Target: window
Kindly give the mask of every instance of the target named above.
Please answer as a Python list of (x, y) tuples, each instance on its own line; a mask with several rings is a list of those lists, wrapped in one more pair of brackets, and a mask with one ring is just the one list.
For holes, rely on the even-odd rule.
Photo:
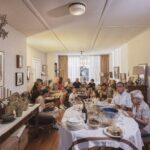
[(82, 79), (87, 79), (85, 80), (90, 81), (90, 79), (94, 79), (96, 84), (100, 83), (100, 56), (89, 56), (84, 55), (80, 56), (68, 56), (68, 76), (71, 80), (73, 83), (77, 77), (78, 78), (82, 81), (84, 80)]
[(37, 58), (32, 58), (32, 67), (33, 77), (33, 81), (36, 81), (37, 78), (41, 78), (41, 60)]

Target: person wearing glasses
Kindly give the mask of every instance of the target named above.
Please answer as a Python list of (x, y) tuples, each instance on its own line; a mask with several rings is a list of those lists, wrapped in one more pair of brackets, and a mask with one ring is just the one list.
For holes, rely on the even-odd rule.
[(116, 107), (124, 110), (131, 110), (133, 105), (131, 99), (131, 97), (129, 93), (127, 93), (125, 88), (124, 83), (120, 82), (118, 82), (116, 86), (117, 88), (117, 94), (113, 97), (112, 102), (112, 103), (116, 105)]

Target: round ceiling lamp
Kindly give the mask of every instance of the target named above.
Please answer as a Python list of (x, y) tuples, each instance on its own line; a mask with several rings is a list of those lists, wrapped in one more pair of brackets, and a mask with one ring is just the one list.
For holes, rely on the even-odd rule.
[(84, 14), (86, 9), (86, 5), (83, 3), (77, 2), (75, 3), (71, 3), (69, 6), (69, 11), (71, 15), (79, 16), (80, 15)]

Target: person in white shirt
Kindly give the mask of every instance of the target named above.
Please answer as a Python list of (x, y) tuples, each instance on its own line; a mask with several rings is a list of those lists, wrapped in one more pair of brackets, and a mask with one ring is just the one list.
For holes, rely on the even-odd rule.
[(141, 131), (141, 135), (144, 136), (148, 135), (149, 133), (150, 135), (150, 110), (148, 104), (144, 101), (144, 97), (141, 91), (140, 91), (134, 90), (136, 91), (132, 91), (131, 93), (133, 105), (132, 111), (128, 111), (129, 116), (133, 117), (135, 120), (139, 125)]
[(132, 103), (130, 94), (126, 92), (125, 88), (124, 83), (120, 82), (118, 82), (116, 88), (117, 86), (117, 94), (113, 97), (112, 102), (114, 104), (119, 108), (126, 110), (131, 110), (133, 104)]
[(72, 92), (69, 97), (69, 101), (71, 104), (72, 106), (74, 102), (75, 104), (75, 101), (78, 95), (77, 94), (77, 90), (78, 89), (74, 88), (73, 87)]

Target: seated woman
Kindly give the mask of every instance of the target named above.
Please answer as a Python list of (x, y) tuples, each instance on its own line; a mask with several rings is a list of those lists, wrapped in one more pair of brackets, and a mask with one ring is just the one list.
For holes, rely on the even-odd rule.
[[(49, 97), (49, 93), (48, 89), (43, 89), (42, 92), (42, 94), (36, 98), (35, 104), (36, 103), (40, 104), (38, 118), (38, 123), (41, 125), (45, 125), (52, 124), (53, 126), (53, 128), (58, 129), (57, 125), (56, 124), (56, 120), (53, 116), (46, 112), (51, 111), (52, 105), (54, 105), (49, 103), (45, 104), (45, 99), (48, 95)], [(32, 120), (32, 124), (33, 124), (35, 120)]]
[(132, 101), (133, 105), (132, 112), (128, 111), (128, 114), (135, 119), (135, 120), (139, 125), (141, 131), (141, 135), (144, 136), (148, 135), (149, 133), (150, 135), (150, 110), (148, 104), (145, 103), (143, 93), (142, 95), (141, 91), (138, 91), (136, 90), (131, 92)]
[(107, 86), (104, 82), (102, 85), (101, 83), (101, 88), (99, 92), (100, 100), (102, 100), (102, 101), (107, 99), (108, 89), (107, 91)]
[(41, 91), (43, 86), (43, 82), (42, 79), (37, 79), (36, 82), (35, 81), (33, 88), (32, 86), (31, 95), (31, 102), (34, 103), (35, 103), (36, 98), (40, 95), (41, 95)]
[(51, 90), (59, 93), (60, 101), (60, 107), (61, 109), (65, 109), (64, 102), (64, 101), (66, 97), (67, 92), (66, 91), (64, 88), (63, 82), (63, 78), (61, 77), (56, 77), (54, 81), (53, 85), (51, 89), (53, 89)]

